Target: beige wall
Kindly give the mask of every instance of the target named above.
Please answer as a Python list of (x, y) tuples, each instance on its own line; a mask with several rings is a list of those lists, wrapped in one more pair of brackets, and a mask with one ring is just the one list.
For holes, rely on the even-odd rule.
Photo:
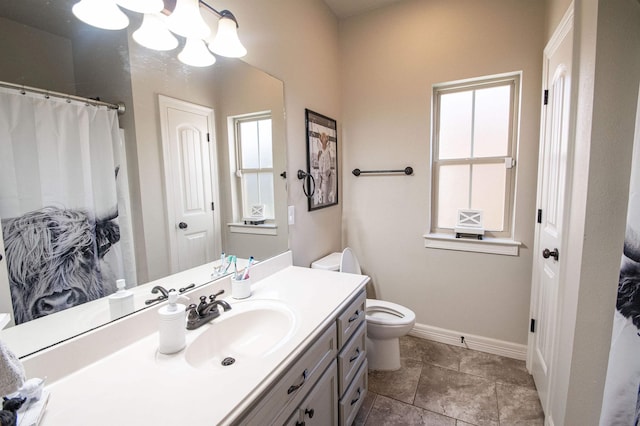
[[(342, 21), (340, 25), (341, 65), (343, 101), (343, 167), (345, 243), (355, 249), (364, 271), (372, 277), (379, 297), (405, 305), (415, 311), (418, 323), (519, 344), (526, 344), (527, 338), (535, 209), (543, 38), (544, 8), (541, 2), (488, 1), (409, 0), (367, 14)], [(429, 249), (424, 248), (423, 234), (429, 230), (430, 194), (430, 110), (432, 85), (436, 83), (523, 70), (522, 86), (521, 134), (518, 152), (515, 238), (523, 243), (518, 257)], [(407, 164), (415, 168), (414, 176), (372, 176), (356, 178), (349, 173), (353, 168), (370, 169), (404, 168)]]
[[(232, 10), (240, 25), (240, 37), (249, 52), (244, 60), (284, 81), (287, 135), (287, 167), (288, 203), (296, 208), (295, 224), (289, 227), (289, 246), (293, 251), (295, 265), (309, 266), (312, 261), (330, 252), (341, 249), (343, 195), (341, 191), (339, 205), (307, 213), (307, 201), (303, 193), (301, 183), (295, 176), (298, 169), (306, 170), (305, 107), (338, 120), (339, 129), (342, 124), (340, 109), (340, 84), (338, 68), (338, 26), (336, 18), (321, 0), (275, 0), (266, 2), (262, 0), (245, 0), (241, 2), (230, 0), (216, 0), (216, 8)], [(339, 139), (339, 150), (344, 143)]]
[(0, 68), (0, 81), (26, 85), (64, 93), (75, 94), (76, 92), (73, 64), (73, 47), (70, 39), (31, 27), (0, 17), (0, 54), (3, 59)]
[[(235, 60), (228, 60), (217, 69), (216, 88), (216, 126), (220, 176), (220, 205), (222, 220), (222, 246), (226, 252), (245, 258), (253, 256), (260, 261), (288, 248), (286, 181), (278, 175), (286, 169), (286, 134), (284, 114), (284, 86), (282, 82), (256, 68)], [(233, 216), (233, 204), (240, 193), (240, 179), (235, 176), (235, 154), (230, 155), (229, 140), (228, 117), (243, 115), (271, 111), (274, 158), (274, 195), (276, 235), (261, 235), (230, 232), (229, 223), (239, 220)], [(240, 206), (236, 204), (235, 209), (240, 210)]]

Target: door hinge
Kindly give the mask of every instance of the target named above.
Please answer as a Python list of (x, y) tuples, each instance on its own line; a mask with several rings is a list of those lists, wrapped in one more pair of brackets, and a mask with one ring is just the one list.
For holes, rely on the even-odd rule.
[(542, 209), (538, 209), (537, 212), (537, 223), (541, 224), (542, 222)]
[(532, 318), (530, 321), (530, 332), (533, 333), (535, 332), (536, 320)]
[(547, 105), (548, 103), (549, 94), (549, 90), (547, 89), (548, 90), (544, 90), (544, 96), (543, 105)]
[(214, 202), (211, 202), (211, 210), (214, 211), (215, 211), (215, 209)]
[(210, 134), (208, 133), (206, 134), (207, 142), (210, 142)]

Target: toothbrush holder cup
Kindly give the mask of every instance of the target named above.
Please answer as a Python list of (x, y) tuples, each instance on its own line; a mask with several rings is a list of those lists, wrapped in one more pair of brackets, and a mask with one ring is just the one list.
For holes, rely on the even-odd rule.
[(251, 279), (250, 277), (246, 279), (242, 280), (238, 280), (233, 277), (231, 279), (231, 294), (233, 298), (238, 299), (243, 299), (247, 298), (251, 296)]

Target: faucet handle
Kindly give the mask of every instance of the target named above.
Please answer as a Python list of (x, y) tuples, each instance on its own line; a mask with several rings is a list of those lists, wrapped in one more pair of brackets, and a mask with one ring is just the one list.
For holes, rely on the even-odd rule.
[(210, 301), (212, 302), (216, 300), (216, 297), (224, 293), (224, 290), (222, 289), (216, 293), (209, 296)]

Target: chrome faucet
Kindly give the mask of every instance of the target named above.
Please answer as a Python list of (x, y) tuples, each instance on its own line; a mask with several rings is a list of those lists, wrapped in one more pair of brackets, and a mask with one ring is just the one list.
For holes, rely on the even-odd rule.
[(216, 297), (224, 293), (224, 290), (221, 290), (217, 293), (209, 296), (209, 302), (206, 296), (200, 296), (200, 304), (191, 304), (186, 308), (187, 314), (187, 329), (192, 330), (196, 329), (206, 323), (220, 316), (220, 312), (218, 306), (221, 306), (225, 312), (233, 308), (224, 300), (216, 300)]

